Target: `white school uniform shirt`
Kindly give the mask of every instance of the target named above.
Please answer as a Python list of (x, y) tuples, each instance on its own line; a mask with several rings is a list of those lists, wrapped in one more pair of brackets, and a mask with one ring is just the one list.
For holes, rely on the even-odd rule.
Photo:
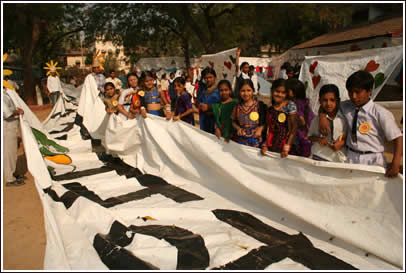
[(237, 78), (241, 76), (239, 75), (242, 75), (242, 78), (245, 79), (249, 79), (253, 82), (254, 88), (254, 95), (257, 95), (258, 93), (258, 79), (256, 74), (255, 76), (255, 72), (251, 77), (249, 75), (241, 71), (240, 70), (237, 76)]
[[(345, 146), (338, 151), (337, 152), (333, 151), (330, 147), (321, 145), (317, 142), (313, 142), (311, 149), (311, 154), (322, 158), (329, 161), (336, 162), (347, 162), (346, 152), (347, 153)], [(339, 110), (333, 120), (327, 115), (328, 122), (333, 129), (331, 133), (327, 136), (328, 142), (338, 141), (343, 134), (347, 131), (347, 124), (345, 118)], [(323, 137), (319, 132), (319, 116), (316, 116), (312, 121), (308, 133), (308, 137), (312, 136)]]
[(50, 93), (57, 92), (59, 91), (60, 93), (62, 90), (61, 83), (59, 78), (58, 76), (54, 76), (50, 75), (47, 79), (47, 87)]
[[(386, 167), (386, 160), (383, 154), (384, 150), (385, 138), (387, 141), (391, 141), (403, 135), (402, 134), (395, 121), (394, 117), (390, 111), (381, 106), (376, 104), (371, 100), (361, 107), (358, 113), (357, 126), (357, 143), (353, 142), (351, 135), (351, 129), (356, 107), (350, 100), (348, 100), (340, 103), (340, 109), (345, 117), (347, 122), (348, 130), (346, 143), (349, 148), (360, 151), (369, 151), (374, 152), (369, 154), (361, 154), (348, 150), (348, 158), (350, 163), (355, 163), (371, 165), (380, 165)], [(372, 128), (365, 133), (360, 133), (360, 127), (363, 124), (367, 124)]]
[(161, 82), (161, 89), (164, 91), (168, 91), (169, 89), (169, 81), (166, 79), (161, 79), (160, 84)]

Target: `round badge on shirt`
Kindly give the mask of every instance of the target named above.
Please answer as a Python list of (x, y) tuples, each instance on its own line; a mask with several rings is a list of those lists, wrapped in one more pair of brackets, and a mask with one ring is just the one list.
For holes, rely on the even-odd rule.
[(258, 120), (259, 116), (258, 112), (252, 112), (249, 116), (252, 121), (254, 121)]
[(145, 92), (141, 90), (141, 91), (138, 92), (138, 95), (143, 97), (145, 94)]
[(280, 113), (278, 116), (278, 120), (281, 124), (282, 123), (286, 121), (286, 114), (284, 113)]
[(115, 108), (118, 104), (118, 101), (117, 100), (113, 100), (115, 101), (112, 101), (112, 104)]
[(371, 125), (367, 122), (362, 123), (359, 127), (359, 132), (362, 134), (367, 134), (371, 129)]

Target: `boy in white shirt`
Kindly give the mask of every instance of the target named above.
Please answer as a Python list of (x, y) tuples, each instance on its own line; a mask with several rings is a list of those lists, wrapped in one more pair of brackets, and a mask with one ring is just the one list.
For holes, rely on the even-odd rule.
[(50, 94), (52, 105), (56, 105), (55, 104), (59, 98), (61, 90), (62, 90), (61, 83), (59, 78), (56, 74), (56, 69), (55, 67), (51, 67), (50, 70), (50, 74), (47, 79), (47, 88), (50, 93)]

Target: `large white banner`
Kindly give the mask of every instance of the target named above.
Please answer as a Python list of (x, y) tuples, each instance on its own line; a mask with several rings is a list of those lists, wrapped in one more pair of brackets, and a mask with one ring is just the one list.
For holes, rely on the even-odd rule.
[[(123, 269), (142, 270), (146, 269), (183, 270), (199, 269), (276, 270), (332, 269), (397, 270), (403, 268), (403, 176), (387, 180), (382, 167), (323, 162), (293, 156), (283, 159), (273, 152), (261, 157), (258, 149), (231, 142), (227, 143), (182, 121), (174, 122), (150, 115), (145, 119), (123, 120), (114, 115), (107, 115), (91, 80), (86, 80), (83, 86), (77, 111), (93, 139), (82, 139), (77, 123), (68, 128), (62, 124), (74, 121), (74, 117), (55, 114), (46, 123), (53, 122), (53, 131), (43, 132), (39, 129), (28, 108), (21, 119), (22, 133), (29, 171), (33, 174), (43, 206), (47, 238), (45, 270), (94, 270)], [(75, 107), (73, 102), (60, 104), (66, 113)], [(96, 142), (101, 137), (105, 150)]]
[(312, 56), (306, 57), (302, 64), (299, 79), (305, 84), (307, 96), (310, 100), (310, 104), (314, 112), (318, 113), (319, 101), (318, 95), (321, 87), (326, 84), (335, 84), (339, 88), (341, 100), (345, 100), (349, 98), (348, 93), (345, 86), (347, 78), (353, 73), (359, 70), (364, 70), (370, 72), (373, 76), (375, 80), (374, 87), (372, 92), (371, 99), (374, 99), (388, 80), (394, 71), (403, 60), (403, 46), (397, 46), (395, 47), (371, 49), (335, 54), (320, 56)]

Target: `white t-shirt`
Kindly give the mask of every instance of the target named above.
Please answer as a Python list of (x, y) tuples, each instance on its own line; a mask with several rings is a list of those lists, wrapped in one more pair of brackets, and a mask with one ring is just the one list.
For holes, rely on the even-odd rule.
[(169, 84), (168, 80), (164, 79), (162, 79), (161, 82), (161, 88), (164, 92), (165, 91), (169, 89)]
[(59, 92), (62, 91), (61, 83), (59, 77), (57, 76), (53, 76), (49, 75), (47, 79), (47, 87), (50, 93), (56, 92), (59, 91)]

